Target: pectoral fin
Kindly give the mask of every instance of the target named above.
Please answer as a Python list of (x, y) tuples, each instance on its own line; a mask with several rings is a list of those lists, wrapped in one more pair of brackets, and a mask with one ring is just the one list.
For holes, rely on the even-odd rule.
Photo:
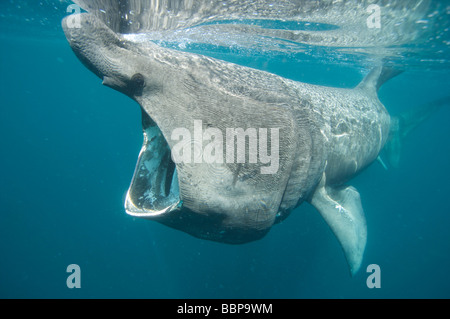
[(320, 213), (330, 227), (342, 246), (352, 275), (356, 273), (360, 267), (362, 260), (367, 238), (367, 230), (366, 223), (358, 191), (353, 187), (349, 186), (333, 187), (325, 186), (325, 174), (320, 184), (311, 199), (311, 203)]

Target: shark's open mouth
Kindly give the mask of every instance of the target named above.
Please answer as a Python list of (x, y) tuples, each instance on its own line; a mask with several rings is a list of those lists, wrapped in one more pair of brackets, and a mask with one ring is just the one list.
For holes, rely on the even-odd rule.
[(180, 201), (178, 181), (178, 176), (176, 166), (171, 157), (171, 152), (168, 144), (159, 128), (151, 118), (142, 110), (142, 120), (144, 137), (144, 141), (132, 181), (127, 196), (125, 206), (128, 214), (140, 217), (156, 217), (166, 212), (170, 211), (178, 205)]

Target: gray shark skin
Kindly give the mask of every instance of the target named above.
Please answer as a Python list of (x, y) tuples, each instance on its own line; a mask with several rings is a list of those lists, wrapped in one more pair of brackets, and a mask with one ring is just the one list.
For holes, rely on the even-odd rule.
[[(273, 225), (286, 218), (289, 213), (305, 201), (314, 205), (327, 222), (341, 244), (352, 274), (356, 273), (360, 267), (367, 238), (367, 229), (359, 194), (356, 189), (344, 184), (377, 158), (388, 138), (391, 118), (377, 96), (377, 89), (383, 82), (383, 69), (377, 66), (354, 90), (319, 86), (289, 80), (273, 74), (199, 55), (166, 49), (152, 43), (135, 43), (114, 32), (93, 15), (84, 13), (77, 17), (81, 28), (70, 27), (67, 17), (62, 23), (67, 39), (78, 58), (108, 86), (125, 94), (136, 101), (142, 109), (144, 141), (133, 179), (126, 198), (125, 207), (128, 214), (157, 221), (200, 238), (234, 244), (249, 242), (263, 237)], [(176, 142), (170, 137), (175, 128), (186, 128), (192, 132), (195, 120), (201, 120), (204, 130), (209, 127), (217, 128), (224, 132), (228, 128), (279, 128), (279, 168), (274, 174), (261, 174), (262, 163), (173, 163), (170, 153)]]

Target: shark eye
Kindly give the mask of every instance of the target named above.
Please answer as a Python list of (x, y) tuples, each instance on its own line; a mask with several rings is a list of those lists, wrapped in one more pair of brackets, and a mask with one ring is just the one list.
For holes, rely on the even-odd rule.
[(139, 73), (137, 73), (132, 76), (130, 85), (130, 89), (134, 95), (142, 95), (142, 91), (145, 85), (145, 80), (143, 75)]

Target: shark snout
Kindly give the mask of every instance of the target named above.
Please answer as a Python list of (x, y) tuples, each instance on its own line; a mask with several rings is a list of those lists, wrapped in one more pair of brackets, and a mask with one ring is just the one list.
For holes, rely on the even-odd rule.
[(93, 15), (88, 13), (82, 13), (80, 14), (75, 14), (65, 17), (62, 21), (62, 26), (66, 37), (73, 51), (83, 64), (100, 78), (103, 80), (106, 77), (113, 78), (117, 78), (119, 74), (115, 71), (118, 67), (114, 61), (114, 57), (117, 45), (121, 40), (119, 36), (115, 33), (99, 19)]

